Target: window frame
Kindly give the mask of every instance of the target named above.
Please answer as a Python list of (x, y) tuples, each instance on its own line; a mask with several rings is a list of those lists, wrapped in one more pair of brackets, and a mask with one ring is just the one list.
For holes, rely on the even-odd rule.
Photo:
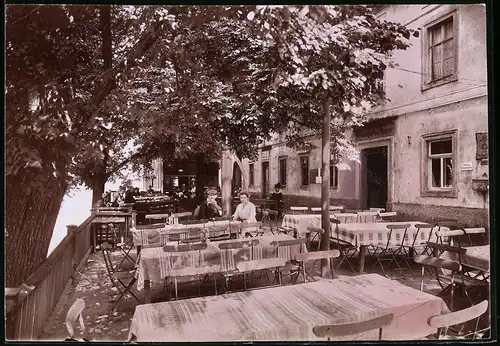
[[(454, 9), (436, 18), (425, 24), (423, 28), (422, 51), (422, 76), (421, 91), (423, 91), (445, 84), (453, 82), (458, 80), (458, 56), (459, 52), (458, 41), (459, 29), (458, 20), (459, 22), (458, 11), (455, 7)], [(431, 46), (430, 31), (433, 28), (440, 25), (444, 25), (444, 23), (451, 19), (453, 23), (453, 51), (454, 57), (453, 61), (454, 65), (454, 69), (452, 74), (438, 79), (432, 80), (432, 67), (430, 53)], [(444, 40), (440, 43), (443, 44)]]
[[(421, 197), (439, 197), (454, 198), (458, 197), (458, 190), (457, 186), (458, 180), (458, 166), (457, 162), (458, 152), (457, 153), (458, 147), (457, 143), (458, 139), (458, 130), (453, 130), (444, 132), (422, 135), (422, 157), (421, 190)], [(452, 182), (451, 187), (432, 187), (432, 164), (431, 162), (432, 158), (444, 158), (448, 157), (452, 159)], [(452, 142), (452, 154), (430, 154), (431, 143), (447, 140), (449, 138)], [(443, 178), (443, 168), (441, 165), (441, 179)], [(443, 180), (441, 180), (441, 186), (443, 184)]]
[[(299, 159), (300, 179), (300, 184), (299, 184), (301, 188), (305, 188), (309, 187), (310, 183), (309, 182), (310, 176), (309, 178), (310, 172), (309, 173), (310, 167), (310, 158), (308, 154), (303, 154), (299, 155)], [(305, 158), (307, 159), (307, 179), (305, 179), (306, 183), (307, 184), (303, 184), (304, 180), (304, 176), (303, 172), (304, 172), (302, 165), (302, 159)]]
[(255, 164), (253, 163), (249, 163), (249, 185), (250, 187), (254, 187), (255, 183)]
[[(288, 160), (287, 162), (288, 157), (286, 156), (281, 156), (279, 157), (278, 158), (278, 181), (282, 188), (286, 188), (287, 184), (288, 176)], [(285, 168), (284, 183), (282, 180), (282, 161), (284, 161), (285, 162), (284, 167)]]
[[(335, 163), (330, 163), (330, 180), (329, 185), (330, 189), (337, 189), (338, 187), (338, 169)], [(332, 183), (332, 177), (333, 179), (333, 186)]]

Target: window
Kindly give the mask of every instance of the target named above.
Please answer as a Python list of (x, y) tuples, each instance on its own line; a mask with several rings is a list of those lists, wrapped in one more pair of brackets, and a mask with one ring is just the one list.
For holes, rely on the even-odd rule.
[(309, 184), (309, 157), (307, 156), (300, 156), (300, 160), (301, 180), (301, 186), (308, 186)]
[(427, 25), (425, 29), (424, 45), (423, 72), (423, 89), (429, 88), (456, 80), (457, 58), (457, 32), (456, 27), (457, 23), (456, 12), (453, 12), (444, 18), (442, 18)]
[(424, 166), (423, 187), (422, 196), (445, 197), (457, 197), (456, 182), (456, 159), (457, 155), (456, 148), (456, 131), (434, 135), (430, 135), (424, 136), (424, 146), (423, 150), (424, 160)]
[(338, 186), (338, 169), (334, 164), (330, 164), (330, 187), (333, 188), (337, 188)]
[(279, 158), (279, 182), (281, 186), (286, 186), (287, 184), (287, 159), (285, 158)]
[(445, 140), (432, 141), (428, 143), (429, 155), (428, 153), (429, 161), (428, 167), (429, 169), (429, 185), (431, 189), (448, 189), (452, 187), (453, 181), (453, 161), (452, 157), (453, 153), (452, 146), (452, 139), (443, 139)]
[(254, 186), (254, 164), (252, 163), (250, 164), (249, 165), (249, 184), (250, 186)]

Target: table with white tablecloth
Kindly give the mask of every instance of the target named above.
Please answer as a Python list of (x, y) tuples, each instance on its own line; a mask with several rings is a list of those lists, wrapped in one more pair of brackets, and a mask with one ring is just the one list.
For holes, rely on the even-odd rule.
[[(431, 316), (449, 313), (449, 309), (441, 298), (422, 292), (393, 280), (388, 279), (376, 274), (369, 274), (352, 277), (340, 277), (333, 280), (329, 280), (226, 294), (137, 306), (130, 326), (129, 340), (135, 339), (139, 342), (164, 342), (285, 341), (320, 341), (313, 333), (314, 326), (359, 321), (377, 317), (389, 313), (394, 315), (391, 324), (383, 329), (382, 340), (405, 340), (420, 339), (437, 331), (426, 323)], [(377, 340), (379, 331), (375, 330), (351, 336), (334, 338), (334, 340)]]
[[(154, 228), (138, 229), (132, 228), (131, 230), (133, 237), (134, 245), (143, 247), (154, 246), (161, 246), (168, 242), (171, 234), (178, 234), (181, 230), (189, 228), (206, 228), (224, 226), (226, 225), (231, 228), (236, 228), (242, 223), (239, 221), (229, 221), (211, 221), (204, 223), (186, 225), (182, 224), (170, 225), (166, 225), (162, 228), (152, 229)], [(218, 234), (211, 232), (210, 236), (217, 236)]]
[(293, 237), (285, 235), (272, 235), (255, 238), (259, 240), (259, 244), (250, 248), (246, 247), (237, 249), (223, 250), (219, 249), (219, 243), (235, 241), (234, 240), (216, 241), (207, 243), (207, 248), (203, 250), (199, 250), (182, 252), (165, 252), (163, 248), (159, 247), (155, 247), (142, 249), (138, 263), (137, 278), (137, 290), (145, 289), (146, 303), (150, 298), (150, 282), (163, 282), (164, 278), (171, 276), (171, 272), (175, 271), (176, 275), (179, 275), (179, 270), (185, 268), (187, 273), (190, 268), (204, 268), (205, 273), (215, 273), (236, 270), (236, 265), (241, 262), (268, 258), (281, 257), (285, 258), (289, 260), (294, 258), (296, 254), (307, 251), (304, 246), (297, 245), (278, 247), (270, 244), (274, 241), (285, 240), (293, 240)]

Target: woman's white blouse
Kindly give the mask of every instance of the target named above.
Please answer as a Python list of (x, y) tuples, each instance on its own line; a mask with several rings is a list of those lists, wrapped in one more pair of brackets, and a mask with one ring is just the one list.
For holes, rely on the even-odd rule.
[(244, 207), (242, 203), (240, 203), (237, 207), (235, 213), (233, 214), (233, 218), (241, 219), (250, 223), (251, 222), (256, 222), (256, 208), (254, 204), (250, 202), (248, 202)]

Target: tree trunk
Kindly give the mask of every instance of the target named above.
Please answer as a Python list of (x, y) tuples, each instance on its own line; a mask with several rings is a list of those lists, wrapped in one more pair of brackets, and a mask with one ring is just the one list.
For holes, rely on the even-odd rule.
[(207, 169), (205, 161), (205, 153), (197, 153), (196, 156), (196, 205), (200, 205), (205, 198), (204, 194), (206, 179), (206, 169)]
[(224, 216), (230, 216), (232, 213), (232, 188), (231, 190), (232, 183), (233, 165), (230, 154), (226, 152), (223, 156), (222, 163), (222, 182), (221, 186), (222, 200), (222, 205), (224, 212)]
[(33, 178), (27, 174), (20, 176), (6, 176), (6, 201), (5, 212), (6, 216), (5, 259), (5, 287), (16, 287), (23, 283), (46, 259), (54, 228), (64, 196), (66, 192), (67, 185), (52, 176), (48, 176), (43, 184), (31, 188), (29, 193), (25, 193), (22, 188)]
[[(330, 120), (331, 120), (329, 99), (325, 99), (323, 109), (324, 113), (323, 118), (322, 150), (322, 187), (321, 191), (322, 211), (322, 229), (325, 231), (321, 240), (321, 250), (328, 250), (330, 247), (330, 213), (329, 209), (330, 205), (330, 189), (329, 185), (330, 177), (330, 125)], [(322, 277), (328, 276), (330, 261), (327, 259), (321, 259), (321, 273)]]

